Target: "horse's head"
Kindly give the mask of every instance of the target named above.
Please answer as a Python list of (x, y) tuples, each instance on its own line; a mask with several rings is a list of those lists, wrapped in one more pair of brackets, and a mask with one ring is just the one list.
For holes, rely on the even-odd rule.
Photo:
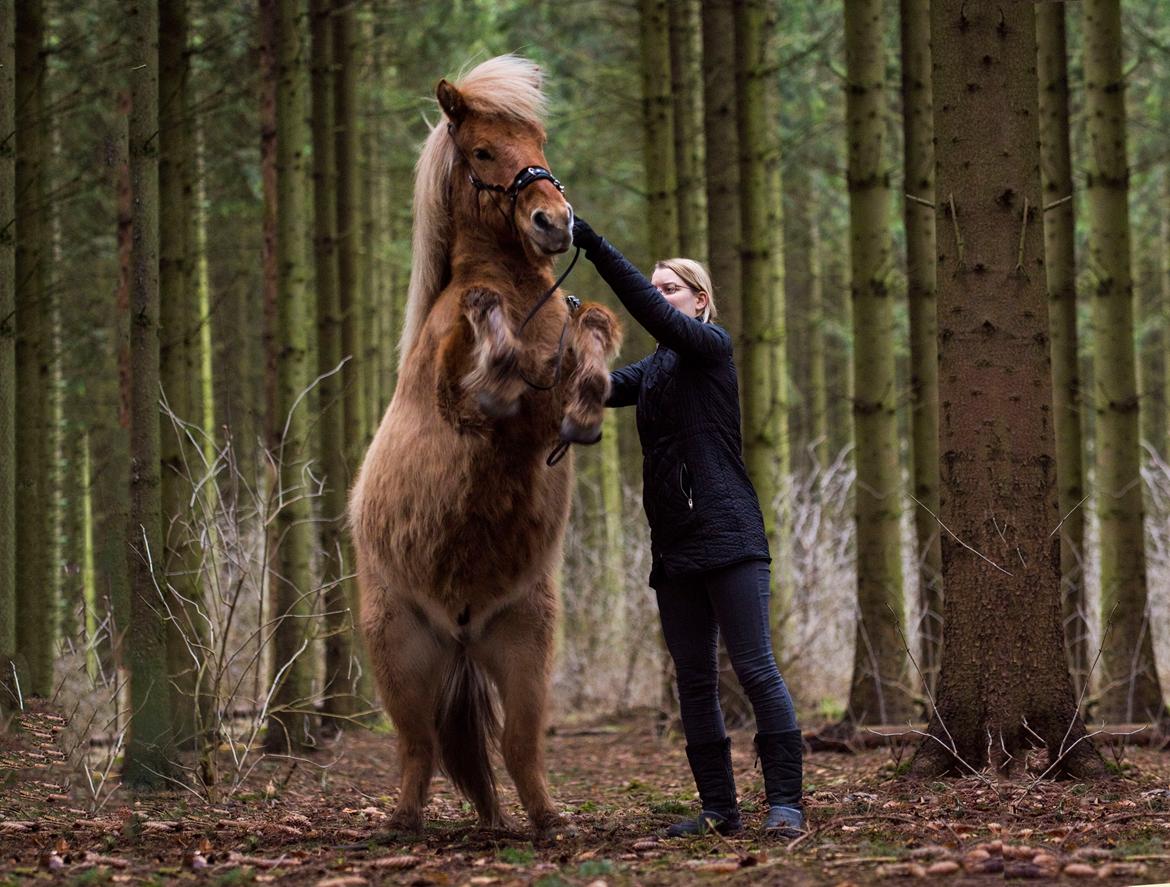
[(573, 208), (564, 198), (560, 184), (548, 171), (543, 149), (546, 136), (543, 128), (520, 116), (477, 111), (457, 87), (444, 79), (438, 83), (437, 98), (449, 121), (448, 131), (457, 148), (457, 166), (462, 163), (464, 175), (455, 174), (455, 187), (476, 188), (481, 224), (494, 227), (503, 238), (518, 235), (524, 248), (538, 258), (566, 252), (572, 243)]

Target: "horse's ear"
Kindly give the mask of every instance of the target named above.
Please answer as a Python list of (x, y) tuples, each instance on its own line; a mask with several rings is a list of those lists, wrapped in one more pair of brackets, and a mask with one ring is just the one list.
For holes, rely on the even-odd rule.
[(466, 114), (467, 107), (459, 90), (446, 79), (441, 79), (437, 86), (436, 93), (440, 106), (451, 121), (458, 125)]

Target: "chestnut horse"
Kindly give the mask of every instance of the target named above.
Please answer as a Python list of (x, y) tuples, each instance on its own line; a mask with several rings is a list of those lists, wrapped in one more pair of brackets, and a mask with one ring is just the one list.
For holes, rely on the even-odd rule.
[[(543, 754), (546, 706), (559, 604), (555, 581), (570, 502), (571, 459), (548, 466), (545, 457), (562, 441), (593, 443), (598, 437), (609, 384), (607, 364), (621, 342), (615, 315), (596, 303), (574, 308), (554, 287), (553, 260), (571, 246), (572, 209), (544, 164), (543, 98), (538, 67), (514, 56), (484, 61), (456, 84), (440, 80), (436, 92), (443, 115), (425, 144), (416, 169), (412, 269), (396, 391), (364, 460), (351, 496), (349, 512), (362, 599), (362, 627), (382, 698), (397, 730), (402, 768), (399, 801), (390, 826), (404, 830), (420, 830), (436, 763), (475, 806), (481, 826), (503, 826), (488, 747), (496, 740), (536, 834), (547, 837), (563, 824), (548, 793)], [(504, 710), (500, 736), (487, 679), (495, 685)]]

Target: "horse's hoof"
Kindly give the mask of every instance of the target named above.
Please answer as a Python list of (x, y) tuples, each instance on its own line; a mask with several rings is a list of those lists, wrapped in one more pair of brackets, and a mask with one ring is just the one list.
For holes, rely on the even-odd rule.
[(519, 399), (509, 401), (498, 398), (487, 392), (479, 392), (476, 396), (476, 401), (481, 411), (489, 417), (496, 419), (509, 418), (518, 412), (520, 404)]
[(532, 822), (534, 843), (549, 844), (562, 840), (575, 837), (577, 833), (576, 829), (561, 816), (555, 813), (540, 818)]
[(424, 821), (421, 813), (405, 813), (397, 810), (387, 821), (387, 829), (391, 832), (412, 833), (410, 834), (421, 833), (424, 829)]
[(595, 425), (585, 426), (579, 424), (569, 417), (564, 417), (560, 427), (560, 440), (581, 445), (590, 445), (595, 444), (602, 438), (602, 426), (600, 422)]

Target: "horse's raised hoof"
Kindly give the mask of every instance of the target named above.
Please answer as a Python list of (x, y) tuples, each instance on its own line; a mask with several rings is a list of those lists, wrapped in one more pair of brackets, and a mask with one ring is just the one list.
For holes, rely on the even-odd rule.
[(520, 404), (519, 399), (509, 401), (498, 398), (485, 391), (476, 394), (476, 402), (481, 411), (489, 417), (495, 419), (499, 419), (512, 417), (518, 412)]
[(539, 844), (552, 844), (560, 840), (575, 837), (577, 833), (575, 828), (559, 814), (551, 813), (532, 820), (533, 842)]
[(560, 440), (581, 445), (589, 445), (596, 444), (602, 438), (602, 426), (600, 422), (594, 425), (585, 426), (566, 416), (560, 425)]

